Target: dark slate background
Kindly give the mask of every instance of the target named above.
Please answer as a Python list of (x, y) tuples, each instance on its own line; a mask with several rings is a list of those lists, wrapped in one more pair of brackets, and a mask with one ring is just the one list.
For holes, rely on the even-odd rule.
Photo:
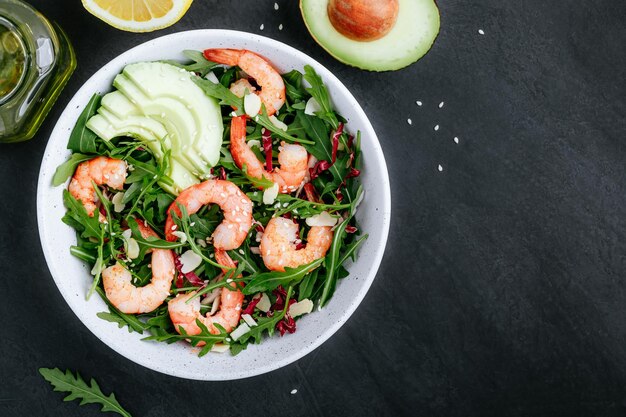
[[(129, 34), (110, 28), (85, 12), (77, 0), (32, 0), (33, 5), (65, 28), (77, 49), (79, 67), (37, 136), (31, 142), (0, 147), (0, 271), (0, 315), (3, 319), (0, 341), (0, 416), (97, 416), (97, 407), (63, 403), (36, 371), (40, 367), (70, 368), (97, 379), (106, 392), (112, 391), (135, 416), (343, 415), (542, 416), (623, 416), (626, 412), (626, 245), (625, 134), (626, 2), (619, 0), (512, 0), (440, 1), (443, 28), (431, 52), (414, 66), (392, 73), (368, 73), (337, 63), (315, 43), (304, 28), (296, 1), (279, 0), (280, 10), (274, 11), (274, 0), (198, 0), (175, 27), (151, 34)], [(162, 375), (133, 364), (102, 344), (79, 322), (58, 293), (44, 261), (37, 234), (35, 196), (39, 165), (49, 133), (71, 95), (106, 62), (131, 47), (165, 33), (198, 28), (226, 28), (260, 33), (287, 43), (307, 53), (336, 73), (361, 103), (377, 131), (387, 159), (392, 186), (393, 219), (386, 254), (376, 280), (364, 302), (347, 324), (323, 346), (291, 366), (259, 377), (224, 383), (194, 382)]]

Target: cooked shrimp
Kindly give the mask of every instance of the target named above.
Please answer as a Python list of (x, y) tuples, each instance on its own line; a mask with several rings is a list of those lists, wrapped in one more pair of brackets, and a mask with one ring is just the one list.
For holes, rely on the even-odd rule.
[[(194, 335), (199, 334), (201, 330), (196, 323), (196, 319), (200, 320), (209, 330), (213, 334), (220, 334), (220, 330), (214, 325), (219, 323), (228, 333), (237, 326), (240, 318), (242, 305), (244, 297), (243, 293), (237, 288), (235, 283), (230, 283), (232, 290), (227, 287), (223, 287), (220, 296), (219, 304), (220, 310), (211, 317), (208, 312), (204, 317), (200, 312), (201, 305), (199, 297), (187, 302), (196, 292), (178, 295), (168, 303), (168, 310), (172, 321), (176, 330), (180, 333), (180, 326), (184, 329), (187, 334)], [(221, 264), (230, 268), (235, 268), (236, 266), (225, 251), (218, 249), (215, 253), (216, 260)]]
[(73, 197), (82, 202), (91, 217), (97, 208), (96, 203), (97, 197), (93, 186), (92, 181), (97, 185), (107, 185), (112, 188), (122, 190), (127, 174), (127, 166), (125, 161), (101, 156), (79, 164), (69, 185), (68, 190)]
[(230, 250), (238, 248), (245, 239), (252, 222), (252, 202), (236, 185), (229, 181), (223, 180), (208, 180), (198, 184), (194, 185), (184, 190), (169, 207), (165, 228), (165, 233), (167, 241), (175, 241), (179, 238), (174, 234), (176, 226), (172, 217), (172, 212), (181, 217), (180, 204), (185, 207), (189, 215), (196, 213), (202, 206), (212, 203), (218, 204), (224, 213), (224, 220), (215, 230), (212, 236), (214, 245), (216, 249)]
[(284, 271), (286, 267), (294, 268), (311, 262), (324, 256), (330, 247), (333, 235), (331, 227), (325, 226), (312, 226), (307, 236), (307, 244), (303, 249), (297, 250), (295, 242), (298, 238), (298, 232), (299, 226), (291, 220), (281, 217), (275, 217), (270, 220), (266, 227), (260, 243), (260, 250), (264, 263), (268, 269), (276, 271)]
[[(174, 256), (171, 250), (153, 249), (151, 262), (152, 276), (150, 283), (142, 287), (137, 287), (132, 284), (130, 272), (119, 263), (105, 269), (102, 273), (103, 284), (108, 300), (123, 313), (130, 314), (148, 313), (158, 308), (169, 295), (175, 269)], [(143, 238), (147, 238), (151, 236), (159, 237), (152, 229), (144, 225), (141, 221), (136, 221)]]
[(241, 169), (245, 163), (248, 175), (257, 178), (265, 177), (278, 185), (280, 193), (288, 193), (296, 190), (304, 180), (308, 170), (308, 154), (305, 148), (301, 145), (289, 144), (282, 142), (279, 151), (278, 160), (281, 167), (272, 172), (266, 171), (263, 164), (246, 143), (246, 120), (245, 116), (232, 117), (230, 137), (231, 142), (230, 147), (231, 153), (236, 164)]
[[(206, 49), (204, 53), (205, 58), (216, 63), (232, 66), (238, 66), (248, 75), (255, 80), (257, 85), (262, 88), (260, 92), (255, 92), (259, 97), (265, 106), (268, 115), (272, 115), (283, 106), (285, 99), (285, 85), (282, 78), (276, 69), (266, 60), (253, 52), (243, 49)], [(233, 86), (236, 90), (232, 92), (237, 94), (237, 91), (241, 91), (241, 85)]]

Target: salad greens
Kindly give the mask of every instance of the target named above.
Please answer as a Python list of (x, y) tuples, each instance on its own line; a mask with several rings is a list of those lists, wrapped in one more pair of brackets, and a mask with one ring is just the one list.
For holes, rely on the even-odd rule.
[(120, 405), (112, 392), (108, 397), (102, 392), (97, 382), (92, 378), (89, 384), (86, 383), (78, 372), (74, 375), (69, 369), (64, 372), (57, 368), (40, 368), (38, 372), (54, 387), (54, 391), (61, 392), (67, 392), (68, 394), (64, 399), (66, 402), (78, 399), (81, 406), (87, 404), (97, 404), (102, 405), (101, 412), (114, 412), (122, 416), (131, 417), (131, 414)]
[[(225, 68), (205, 59), (200, 51), (184, 51), (191, 63), (166, 62), (197, 75), (192, 79), (206, 95), (219, 101), (224, 125), (224, 137), (219, 162), (211, 168), (213, 175), (235, 183), (254, 203), (253, 224), (243, 244), (227, 253), (237, 266), (224, 271), (215, 259), (211, 236), (224, 217), (218, 205), (205, 206), (192, 215), (180, 204), (180, 216), (173, 215), (179, 241), (171, 242), (162, 238), (168, 209), (176, 198), (160, 186), (171, 183), (167, 157), (158, 158), (140, 142), (131, 137), (119, 137), (106, 141), (87, 128), (87, 120), (98, 111), (101, 95), (95, 94), (78, 119), (67, 146), (73, 153), (67, 162), (58, 167), (53, 179), (53, 185), (61, 185), (72, 176), (78, 165), (99, 155), (127, 161), (128, 173), (123, 191), (93, 184), (100, 210), (91, 216), (81, 202), (65, 189), (62, 193), (67, 212), (62, 220), (76, 230), (77, 243), (69, 249), (72, 254), (92, 267), (93, 281), (87, 297), (97, 292), (108, 305), (109, 311), (99, 313), (97, 317), (146, 336), (144, 340), (172, 343), (185, 340), (200, 348), (199, 356), (227, 347), (235, 355), (252, 343), (260, 343), (265, 335), (296, 331), (296, 322), (289, 312), (292, 303), (310, 300), (321, 308), (330, 301), (339, 280), (349, 275), (344, 263), (354, 259), (358, 249), (368, 237), (360, 234), (354, 215), (364, 192), (358, 180), (361, 169), (360, 132), (350, 135), (344, 125), (345, 120), (334, 111), (327, 88), (312, 67), (306, 65), (304, 74), (295, 70), (282, 75), (286, 90), (286, 102), (278, 114), (269, 117), (263, 106), (260, 114), (250, 119), (247, 128), (247, 141), (260, 160), (276, 165), (280, 141), (301, 144), (313, 158), (309, 168), (310, 181), (291, 194), (278, 194), (271, 204), (264, 204), (264, 192), (274, 184), (267, 178), (253, 178), (245, 165), (240, 168), (234, 163), (229, 147), (230, 120), (233, 116), (243, 114), (244, 101), (229, 90), (228, 86), (245, 75), (238, 67)], [(141, 314), (125, 314), (108, 300), (101, 281), (102, 270), (118, 262), (130, 272), (134, 286), (145, 286), (152, 278), (150, 250), (154, 249), (172, 250), (178, 263), (182, 254), (192, 251), (202, 261), (193, 271), (184, 273), (178, 266), (169, 297), (153, 312)], [(338, 217), (330, 247), (326, 255), (305, 265), (280, 271), (268, 271), (259, 252), (259, 243), (265, 226), (273, 217), (282, 216), (293, 219), (299, 226), (299, 247), (306, 245), (306, 237), (310, 227), (305, 220), (323, 215)], [(214, 334), (199, 320), (195, 321), (201, 332), (191, 335), (181, 327), (176, 330), (169, 317), (167, 302), (177, 295), (196, 291), (191, 299), (200, 298), (202, 315), (210, 312), (222, 287), (237, 285), (245, 296), (239, 328), (230, 333), (217, 324), (218, 334)], [(153, 229), (160, 237), (142, 237), (138, 222)], [(309, 101), (317, 102), (318, 112), (307, 111)], [(55, 373), (47, 373), (49, 377), (61, 378)], [(84, 384), (79, 376), (74, 385)], [(162, 148), (164, 156), (173, 150)], [(252, 146), (255, 140), (264, 146)], [(71, 380), (67, 373), (61, 380)]]

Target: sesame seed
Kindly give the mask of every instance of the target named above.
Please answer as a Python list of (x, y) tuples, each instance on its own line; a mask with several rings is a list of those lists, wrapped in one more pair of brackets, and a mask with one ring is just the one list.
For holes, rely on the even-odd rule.
[(439, 172), (443, 171), (443, 168), (441, 164), (439, 164), (438, 167), (438, 171), (441, 171)]
[(454, 137), (454, 141), (457, 145), (459, 142), (459, 138), (458, 137)]
[(409, 117), (407, 120), (407, 123), (410, 125), (412, 125), (412, 121)]
[(420, 100), (416, 101), (416, 103), (418, 106), (422, 106), (422, 101), (418, 101)]
[(260, 26), (260, 30), (264, 30), (264, 24), (261, 24)]
[(296, 389), (292, 389), (290, 393), (293, 395), (297, 393), (299, 391)]
[(435, 125), (434, 130), (437, 131), (439, 130), (439, 125)]
[(171, 230), (174, 231), (177, 229), (177, 225), (173, 225), (172, 227), (171, 225)]
[(443, 100), (442, 102), (439, 103), (439, 108), (443, 108), (444, 104)]
[(191, 222), (190, 225), (191, 227), (195, 226), (195, 222)]
[(480, 35), (484, 35), (486, 33), (482, 30), (484, 29), (479, 29), (478, 32)]
[(238, 251), (241, 255), (245, 255), (245, 251), (244, 253), (243, 249), (239, 249)]
[(275, 2), (274, 5), (274, 9), (277, 10), (279, 9), (279, 7), (278, 3)]
[(279, 24), (278, 28), (280, 32), (281, 30), (282, 32), (283, 26), (283, 24)]
[(220, 197), (225, 198), (226, 196), (226, 194), (224, 193), (220, 193)]

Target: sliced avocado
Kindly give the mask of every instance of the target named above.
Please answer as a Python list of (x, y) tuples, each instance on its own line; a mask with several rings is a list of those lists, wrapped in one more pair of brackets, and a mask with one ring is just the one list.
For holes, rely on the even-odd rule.
[(428, 52), (438, 34), (440, 25), (439, 11), (434, 0), (398, 0), (399, 7), (395, 23), (388, 33), (378, 39), (370, 41), (360, 41), (351, 39), (339, 32), (332, 24), (328, 14), (329, 0), (301, 0), (300, 7), (306, 26), (313, 37), (324, 49), (341, 62), (366, 70), (377, 71), (396, 70), (405, 67), (418, 60)]
[(113, 84), (118, 90), (107, 94), (103, 97), (97, 114), (88, 121), (88, 127), (105, 140), (120, 136), (134, 137), (146, 144), (157, 158), (163, 159), (165, 150), (170, 150), (169, 175), (175, 185), (159, 184), (165, 189), (175, 194), (193, 184), (197, 183), (210, 172), (211, 167), (219, 162), (223, 133), (223, 127), (220, 108), (216, 100), (208, 97), (194, 82), (190, 73), (168, 64), (157, 62), (130, 64), (115, 79)]
[(119, 118), (123, 118), (130, 114), (137, 115), (141, 114), (136, 106), (130, 102), (126, 96), (120, 91), (113, 91), (103, 96), (100, 105), (101, 105), (100, 109), (104, 108), (106, 109)]
[(172, 156), (193, 172), (203, 175), (209, 174), (208, 161), (198, 154), (193, 147), (198, 128), (192, 115), (185, 105), (179, 101), (166, 97), (153, 99), (148, 97), (130, 80), (121, 74), (114, 79), (114, 86), (120, 90), (139, 110), (142, 114), (159, 121), (164, 125), (169, 133), (172, 144)]
[[(92, 131), (105, 140), (110, 140), (116, 137), (127, 136), (136, 138), (146, 145), (152, 151), (156, 158), (162, 159), (163, 155), (161, 148), (161, 142), (167, 142), (167, 133), (162, 126), (164, 136), (158, 136), (151, 129), (146, 127), (150, 123), (148, 118), (138, 124), (133, 123), (139, 121), (142, 117), (134, 116), (134, 122), (127, 119), (119, 119), (106, 110), (89, 119), (87, 125)], [(179, 162), (170, 158), (168, 177), (173, 180), (173, 186), (165, 182), (159, 182), (159, 185), (165, 190), (173, 194), (177, 194), (186, 188), (199, 182), (197, 178)]]
[(127, 65), (122, 73), (137, 86), (148, 97), (153, 100), (158, 100), (164, 98), (180, 101), (189, 111), (196, 123), (196, 136), (192, 147), (211, 165), (215, 165), (219, 161), (221, 144), (223, 133), (223, 126), (219, 104), (216, 100), (207, 96), (193, 81), (189, 72), (183, 69), (167, 64), (156, 62)]

